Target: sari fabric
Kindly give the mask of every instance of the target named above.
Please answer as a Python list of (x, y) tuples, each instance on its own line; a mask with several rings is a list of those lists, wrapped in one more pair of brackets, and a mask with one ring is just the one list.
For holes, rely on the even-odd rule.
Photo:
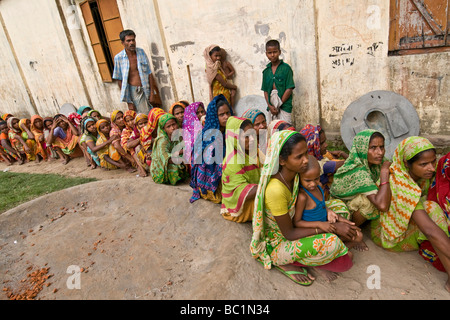
[(41, 116), (37, 115), (33, 115), (31, 118), (31, 124), (30, 129), (33, 134), (34, 134), (34, 138), (36, 142), (36, 154), (37, 154), (41, 155), (43, 159), (47, 159), (47, 148), (45, 140), (41, 142), (40, 138), (45, 135), (44, 134), (43, 130), (37, 129), (34, 124), (36, 120), (40, 119), (44, 125), (43, 119), (44, 120)]
[[(105, 146), (101, 149), (97, 151), (97, 154), (99, 162), (101, 167), (108, 169), (118, 169), (118, 167), (106, 161), (105, 156), (107, 156), (113, 160), (118, 162), (121, 158), (120, 154), (115, 147), (114, 147), (112, 143)], [(105, 142), (109, 139), (102, 133), (101, 133), (99, 128), (101, 123), (107, 123), (109, 122), (105, 119), (101, 119), (96, 122), (96, 124), (97, 130), (99, 135), (97, 140), (96, 145), (99, 145)]]
[(122, 113), (123, 115), (123, 112), (119, 110), (114, 110), (111, 114), (110, 118), (111, 120), (111, 127), (110, 136), (116, 135), (121, 136), (122, 131), (117, 125), (115, 122), (117, 117), (119, 113)]
[(169, 163), (169, 161), (172, 157), (172, 152), (174, 148), (180, 141), (172, 141), (164, 130), (164, 127), (170, 119), (177, 120), (173, 115), (166, 113), (160, 117), (158, 125), (158, 135), (155, 140), (152, 155), (152, 160), (150, 168), (150, 173), (154, 182), (160, 184), (170, 183), (171, 185), (175, 185), (178, 181), (186, 179), (188, 176), (186, 169), (183, 163), (177, 164), (173, 163)]
[(309, 154), (314, 156), (317, 160), (322, 160), (323, 156), (321, 155), (320, 146), (320, 142), (319, 133), (322, 127), (318, 126), (314, 126), (310, 124), (307, 124), (300, 132), (306, 139), (307, 143), (308, 151)]
[[(125, 127), (122, 131), (121, 136), (121, 145), (124, 149), (125, 150), (133, 155), (135, 153), (133, 149), (128, 149), (127, 144), (127, 143), (132, 137), (136, 137), (139, 138), (139, 132), (136, 127), (136, 125), (132, 126), (129, 126), (125, 121)], [(133, 110), (126, 110), (124, 114), (124, 120), (127, 116), (131, 116), (134, 120), (136, 117), (136, 112)]]
[[(36, 147), (35, 142), (32, 144), (30, 139), (28, 139), (28, 135), (20, 129), (16, 129), (12, 126), (13, 120), (19, 120), (19, 127), (22, 124), (27, 120), (25, 119), (20, 120), (15, 117), (10, 117), (7, 121), (7, 125), (9, 129), (8, 135), (12, 148), (23, 154), (26, 154), (27, 160), (35, 160), (35, 151)], [(16, 136), (20, 136), (27, 144), (31, 151), (30, 153), (26, 153), (24, 147), (21, 142)]]
[(226, 154), (223, 163), (222, 172), (222, 197), (221, 214), (231, 218), (232, 219), (236, 218), (240, 222), (250, 221), (252, 217), (253, 206), (249, 207), (249, 212), (245, 212), (245, 217), (242, 219), (237, 218), (243, 214), (244, 208), (248, 194), (254, 189), (256, 190), (258, 186), (260, 175), (260, 170), (257, 158), (250, 158), (239, 142), (239, 138), (240, 128), (242, 124), (247, 119), (235, 117), (230, 117), (227, 122), (226, 131)]
[(21, 129), (21, 136), (30, 149), (30, 153), (26, 153), (28, 161), (32, 161), (36, 160), (37, 150), (37, 144), (34, 138), (30, 139), (27, 133), (23, 128), (22, 130), (22, 126), (25, 125), (28, 119), (21, 119), (19, 122), (19, 126)]
[[(262, 262), (264, 268), (269, 269), (274, 265), (276, 266), (294, 263), (299, 263), (305, 266), (319, 266), (327, 264), (338, 258), (347, 254), (348, 249), (336, 234), (324, 233), (307, 237), (292, 241), (286, 239), (279, 228), (274, 217), (265, 205), (266, 189), (269, 182), (278, 169), (278, 163), (280, 152), (285, 142), (297, 132), (285, 130), (274, 133), (269, 142), (266, 158), (266, 162), (262, 170), (255, 201), (255, 207), (252, 221), (253, 233), (250, 248), (252, 256)], [(295, 205), (299, 188), (299, 175), (297, 174), (295, 178), (292, 196), (288, 206), (288, 213), (291, 218), (295, 215)]]
[(414, 181), (410, 175), (407, 167), (405, 161), (409, 160), (422, 151), (433, 149), (435, 147), (425, 138), (413, 136), (405, 139), (398, 145), (394, 153), (392, 165), (391, 164), (390, 185), (392, 194), (392, 198), (389, 210), (381, 215), (372, 225), (372, 237), (375, 243), (385, 248), (395, 251), (404, 251), (417, 250), (420, 242), (426, 240), (425, 236), (422, 234), (415, 223), (410, 223), (412, 213), (419, 208), (425, 210), (433, 221), (448, 235), (448, 226), (445, 215), (436, 203), (431, 201), (421, 201), (423, 196), (426, 200), (426, 196), (430, 184), (430, 180), (424, 180)]
[[(94, 135), (87, 130), (87, 124), (91, 122), (95, 122), (93, 123), (96, 124), (97, 120), (91, 117), (88, 117), (82, 121), (81, 126), (82, 130), (82, 134), (80, 139), (80, 143), (85, 143), (88, 141), (93, 141), (94, 145), (96, 144), (98, 139), (98, 135)], [(88, 145), (86, 145), (86, 149), (88, 153), (95, 162), (96, 164), (100, 166), (100, 162), (97, 153), (92, 151)]]
[[(216, 136), (213, 134), (214, 130), (220, 130), (220, 125), (217, 112), (218, 112), (217, 103), (225, 98), (222, 94), (214, 98), (209, 104), (207, 108), (205, 124), (200, 135), (197, 136), (194, 145), (194, 157), (191, 157), (191, 178), (190, 185), (193, 189), (193, 194), (190, 199), (191, 203), (201, 198), (201, 194), (206, 195), (208, 192), (214, 194), (221, 185), (222, 167), (223, 156), (220, 163), (210, 161), (213, 155), (213, 152), (217, 152), (215, 146), (219, 147), (222, 146), (222, 155), (225, 155), (225, 145), (222, 133), (220, 137), (223, 141), (216, 141)], [(233, 114), (232, 107), (230, 109), (231, 116)], [(218, 198), (214, 201), (221, 202)]]
[(152, 147), (153, 141), (154, 140), (152, 136), (153, 132), (158, 129), (158, 122), (162, 115), (166, 114), (166, 113), (163, 109), (159, 108), (154, 108), (152, 109), (151, 109), (148, 115), (148, 120), (147, 125), (143, 127), (140, 131), (140, 138), (141, 144), (145, 151), (146, 151)]
[(428, 194), (428, 200), (433, 201), (438, 203), (446, 215), (448, 220), (450, 221), (450, 152), (448, 154), (440, 158), (437, 166), (435, 179), (430, 187)]
[(193, 147), (196, 136), (201, 132), (202, 126), (201, 121), (198, 119), (197, 112), (198, 109), (201, 105), (204, 109), (204, 104), (201, 102), (195, 102), (186, 107), (184, 115), (182, 127), (183, 131), (184, 151), (184, 155), (185, 163), (190, 163), (191, 156), (193, 151)]
[(370, 137), (377, 131), (369, 129), (358, 133), (354, 138), (350, 153), (344, 164), (338, 169), (334, 175), (334, 180), (330, 190), (332, 196), (337, 198), (344, 199), (353, 197), (359, 194), (365, 194), (376, 193), (378, 190), (376, 183), (379, 179), (382, 164), (369, 166), (367, 156), (369, 145)]

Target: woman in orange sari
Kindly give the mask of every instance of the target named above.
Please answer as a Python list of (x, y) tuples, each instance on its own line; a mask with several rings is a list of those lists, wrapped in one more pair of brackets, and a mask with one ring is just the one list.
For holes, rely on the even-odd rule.
[(69, 121), (67, 117), (61, 114), (57, 114), (54, 119), (49, 135), (46, 141), (47, 145), (51, 145), (56, 148), (57, 153), (63, 160), (64, 165), (68, 163), (72, 158), (81, 157), (85, 154), (84, 153), (78, 143), (79, 139), (79, 132), (77, 128)]
[(40, 115), (35, 115), (31, 117), (31, 132), (33, 133), (35, 141), (36, 141), (36, 154), (39, 159), (40, 156), (43, 160), (47, 161), (48, 159), (47, 148), (45, 140), (43, 119)]

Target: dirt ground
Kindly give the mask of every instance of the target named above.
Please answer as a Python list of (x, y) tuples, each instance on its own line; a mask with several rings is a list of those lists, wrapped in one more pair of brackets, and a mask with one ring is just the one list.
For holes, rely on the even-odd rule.
[[(260, 264), (252, 259), (249, 248), (252, 229), (251, 223), (239, 224), (226, 221), (219, 215), (219, 205), (202, 200), (190, 204), (191, 189), (187, 184), (176, 186), (155, 185), (149, 177), (144, 178), (122, 171), (92, 170), (86, 166), (83, 159), (76, 159), (64, 166), (58, 161), (38, 164), (12, 165), (8, 170), (15, 172), (57, 173), (70, 176), (97, 177), (98, 181), (46, 195), (21, 205), (0, 215), (0, 280), (3, 291), (0, 298), (6, 300), (8, 296), (35, 291), (35, 299), (50, 300), (74, 299), (167, 300), (315, 300), (319, 299), (348, 300), (449, 300), (450, 294), (444, 288), (445, 274), (436, 270), (419, 256), (417, 252), (391, 253), (376, 246), (368, 237), (368, 227), (364, 229), (369, 252), (354, 252), (354, 266), (331, 283), (319, 276), (309, 288), (298, 285), (276, 270), (264, 270)], [(7, 168), (4, 163), (0, 163), (0, 170)]]

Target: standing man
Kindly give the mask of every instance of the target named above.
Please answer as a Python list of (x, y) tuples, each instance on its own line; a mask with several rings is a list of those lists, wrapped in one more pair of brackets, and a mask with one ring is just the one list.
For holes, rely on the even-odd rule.
[(121, 91), (121, 102), (127, 102), (130, 110), (134, 110), (138, 113), (143, 113), (147, 115), (153, 107), (150, 103), (152, 92), (151, 88), (155, 86), (151, 71), (149, 61), (147, 56), (143, 49), (136, 47), (135, 33), (131, 30), (124, 30), (119, 34), (124, 49), (114, 57), (114, 70), (112, 78), (118, 81), (119, 87)]

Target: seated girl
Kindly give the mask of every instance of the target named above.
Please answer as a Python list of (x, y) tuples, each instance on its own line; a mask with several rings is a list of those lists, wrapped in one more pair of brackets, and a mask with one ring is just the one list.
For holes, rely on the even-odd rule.
[[(253, 257), (262, 263), (265, 269), (276, 268), (296, 283), (303, 285), (311, 285), (314, 278), (304, 267), (313, 267), (318, 270), (330, 280), (336, 278), (333, 273), (346, 271), (352, 267), (351, 253), (339, 237), (332, 233), (323, 232), (313, 228), (298, 228), (294, 226), (292, 219), (295, 213), (295, 205), (299, 188), (299, 174), (306, 169), (308, 161), (306, 140), (299, 132), (284, 130), (274, 133), (270, 139), (266, 157), (266, 163), (262, 170), (258, 189), (255, 201), (255, 207), (252, 224), (253, 232), (250, 249)], [(351, 239), (356, 235), (357, 228), (346, 223), (337, 222), (336, 227), (340, 233), (347, 234)]]
[(183, 155), (185, 164), (190, 172), (191, 168), (191, 157), (193, 153), (193, 147), (196, 136), (200, 134), (203, 127), (201, 119), (206, 113), (203, 102), (195, 102), (186, 107), (185, 111), (182, 125), (183, 133), (184, 151)]
[(319, 126), (315, 126), (308, 124), (299, 132), (306, 138), (309, 154), (314, 156), (319, 162), (321, 170), (320, 182), (324, 187), (325, 197), (328, 201), (331, 186), (333, 181), (333, 177), (336, 170), (344, 164), (345, 160), (337, 159), (341, 157), (347, 160), (348, 156), (345, 152), (339, 151), (327, 151), (328, 146), (325, 131)]
[(56, 148), (56, 151), (62, 160), (62, 164), (67, 164), (72, 158), (81, 157), (83, 156), (83, 152), (81, 148), (78, 143), (80, 134), (73, 124), (69, 121), (67, 117), (61, 114), (59, 114), (54, 117), (54, 121), (52, 125), (51, 129), (46, 141), (46, 145), (51, 145)]
[(48, 160), (48, 155), (47, 146), (45, 141), (44, 128), (44, 124), (43, 119), (40, 115), (35, 115), (31, 117), (31, 125), (30, 129), (34, 136), (34, 138), (36, 142), (36, 154), (38, 158), (42, 158), (45, 162), (46, 161)]
[(320, 183), (320, 166), (318, 161), (313, 155), (308, 155), (308, 165), (304, 172), (302, 171), (300, 177), (300, 191), (297, 198), (295, 213), (293, 220), (294, 226), (300, 228), (314, 228), (319, 232), (328, 232), (337, 234), (349, 249), (354, 247), (358, 250), (367, 250), (367, 246), (362, 244), (363, 234), (357, 228), (356, 237), (350, 238), (345, 234), (339, 234), (335, 226), (338, 221), (347, 223), (351, 225), (355, 225), (355, 223), (348, 220), (350, 214), (344, 203), (340, 200), (332, 200), (326, 201), (324, 191)]
[(339, 199), (343, 200), (352, 214), (351, 219), (359, 226), (366, 221), (378, 218), (380, 213), (388, 210), (391, 197), (389, 185), (389, 170), (390, 162), (385, 159), (384, 136), (378, 131), (368, 129), (360, 132), (354, 138), (349, 157), (345, 160), (344, 164), (340, 167), (334, 175), (333, 183), (330, 190), (331, 198)]
[(249, 119), (234, 117), (229, 117), (226, 126), (226, 153), (223, 164), (222, 171), (222, 197), (221, 214), (227, 220), (237, 222), (244, 222), (251, 221), (253, 213), (254, 203), (255, 198), (260, 176), (260, 170), (258, 160), (256, 143), (257, 139), (256, 135), (247, 135), (253, 129), (253, 125)]
[(104, 119), (101, 119), (95, 123), (99, 135), (96, 142), (96, 146), (99, 150), (96, 150), (99, 161), (101, 167), (110, 170), (121, 168), (130, 172), (134, 172), (137, 170), (133, 168), (132, 169), (131, 165), (123, 160), (118, 152), (111, 143), (111, 142), (118, 137), (110, 137), (111, 126), (108, 120)]
[(148, 118), (144, 117), (136, 123), (139, 130), (140, 136), (140, 144), (143, 151), (143, 156), (141, 160), (148, 168), (150, 168), (151, 162), (151, 156), (154, 142), (157, 137), (158, 131), (158, 122), (162, 115), (167, 114), (164, 110), (160, 108), (154, 108), (150, 110)]
[(91, 165), (91, 169), (95, 169), (98, 166), (100, 166), (100, 161), (98, 156), (97, 151), (101, 149), (105, 146), (110, 143), (118, 137), (113, 137), (106, 142), (105, 141), (104, 145), (97, 146), (96, 143), (98, 139), (98, 133), (96, 125), (97, 120), (90, 116), (83, 118), (81, 124), (82, 134), (80, 140), (80, 144), (85, 148), (86, 152), (89, 157), (88, 159)]
[(40, 162), (40, 158), (36, 156), (37, 152), (37, 146), (34, 135), (31, 131), (31, 120), (29, 119), (24, 119), (26, 118), (19, 120), (19, 127), (22, 131), (21, 135), (23, 139), (26, 143), (32, 152), (26, 154), (29, 161), (32, 161), (37, 160), (37, 162)]
[(448, 228), (449, 226), (447, 218), (441, 207), (435, 201), (427, 201), (427, 192), (436, 171), (436, 151), (433, 145), (425, 138), (413, 136), (405, 139), (398, 145), (394, 153), (389, 182), (392, 193), (392, 199), (388, 208), (387, 212), (381, 214), (379, 218), (371, 222), (372, 240), (380, 246), (391, 251), (405, 251), (418, 250), (423, 240), (428, 240), (434, 249), (447, 275), (447, 280), (444, 286), (446, 290), (450, 292), (450, 241)]
[(20, 156), (21, 160), (27, 162), (31, 160), (34, 160), (35, 156), (34, 151), (27, 142), (28, 139), (24, 139), (22, 135), (22, 130), (19, 126), (20, 119), (13, 117), (9, 117), (7, 121), (8, 129), (9, 127), (8, 135), (12, 148), (15, 149)]
[(138, 156), (138, 152), (137, 154), (135, 148), (140, 145), (140, 134), (137, 128), (135, 123), (136, 113), (134, 110), (126, 110), (123, 117), (125, 126), (122, 131), (121, 138), (121, 146), (126, 152), (130, 153), (133, 158), (140, 176), (143, 177), (147, 177), (147, 168), (143, 166), (141, 161)]
[(207, 108), (205, 124), (201, 133), (196, 138), (194, 145), (194, 155), (191, 159), (191, 178), (190, 185), (193, 190), (193, 194), (190, 199), (191, 203), (201, 198), (217, 203), (221, 203), (222, 198), (221, 193), (222, 162), (224, 157), (225, 151), (224, 135), (227, 121), (229, 117), (233, 115), (232, 109), (226, 99), (223, 95), (217, 95), (210, 103)]
[(179, 129), (177, 120), (173, 115), (166, 113), (160, 117), (158, 124), (158, 134), (153, 146), (151, 166), (150, 169), (150, 173), (154, 182), (160, 184), (168, 184), (175, 185), (178, 181), (183, 181), (189, 177), (189, 175), (186, 168), (182, 162), (182, 158), (180, 154), (176, 154), (174, 148), (181, 142), (173, 136), (175, 130)]

